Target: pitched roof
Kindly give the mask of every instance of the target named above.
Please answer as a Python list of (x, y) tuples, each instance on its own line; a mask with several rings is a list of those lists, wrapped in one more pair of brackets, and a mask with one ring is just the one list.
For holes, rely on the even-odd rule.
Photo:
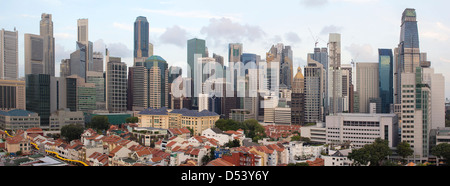
[(211, 161), (206, 165), (209, 166), (235, 166), (235, 165), (221, 158), (217, 158), (217, 159)]
[(0, 115), (9, 116), (30, 116), (28, 115), (33, 114), (35, 113), (30, 111), (19, 109), (14, 109), (16, 110), (11, 110), (7, 112), (3, 111), (0, 111)]
[(166, 107), (162, 107), (157, 109), (148, 108), (140, 112), (139, 113), (139, 114), (144, 115), (167, 115), (168, 113), (168, 112)]

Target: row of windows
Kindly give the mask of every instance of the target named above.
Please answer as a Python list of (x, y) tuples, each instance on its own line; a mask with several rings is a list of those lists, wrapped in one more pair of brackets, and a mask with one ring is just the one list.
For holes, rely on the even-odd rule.
[(344, 121), (344, 126), (355, 126), (372, 127), (379, 127), (380, 123), (379, 122), (367, 121)]

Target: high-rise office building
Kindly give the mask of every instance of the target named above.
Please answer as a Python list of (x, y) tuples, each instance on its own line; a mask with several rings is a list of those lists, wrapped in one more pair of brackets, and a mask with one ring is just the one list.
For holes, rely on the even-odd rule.
[(271, 49), (266, 53), (266, 60), (268, 63), (275, 62), (279, 62), (279, 82), (280, 86), (285, 86), (289, 89), (291, 89), (292, 84), (293, 70), (293, 57), (292, 50), (290, 46), (285, 46), (281, 43), (276, 44), (278, 45), (272, 45)]
[(28, 34), (24, 34), (25, 52), (24, 50), (25, 58), (25, 75), (30, 74), (48, 74), (53, 77), (55, 76), (55, 52), (54, 48), (55, 43), (53, 35), (53, 29), (52, 14), (41, 14), (40, 29), (40, 35)]
[(324, 98), (325, 92), (324, 88), (325, 86), (325, 70), (322, 64), (308, 57), (308, 65), (304, 68), (305, 86), (305, 122), (309, 123), (312, 122), (319, 122), (325, 120), (324, 103), (325, 97)]
[(25, 52), (24, 50), (25, 58), (24, 56), (25, 64), (25, 75), (32, 74), (45, 74), (44, 51), (44, 39), (43, 37), (39, 35), (29, 34), (24, 34)]
[(142, 16), (138, 16), (140, 17), (137, 17), (134, 23), (134, 58), (146, 58), (150, 57), (149, 52), (149, 46), (150, 48), (149, 41), (149, 22), (148, 22), (146, 17)]
[(192, 106), (197, 109), (198, 103), (198, 94), (201, 93), (202, 84), (201, 79), (202, 81), (202, 73), (200, 72), (196, 72), (199, 70), (195, 65), (199, 63), (198, 60), (200, 58), (207, 57), (206, 46), (206, 42), (202, 39), (194, 38), (187, 41), (187, 61), (188, 65), (187, 70), (187, 77), (192, 79), (191, 80), (191, 84), (190, 91), (190, 97), (192, 100)]
[(241, 60), (241, 56), (243, 52), (243, 47), (242, 43), (230, 43), (229, 45), (228, 52), (228, 56), (229, 62), (239, 62)]
[(1, 30), (0, 31), (0, 79), (9, 79), (14, 80), (18, 79), (18, 32), (17, 30), (11, 31), (7, 31), (3, 29)]
[(381, 112), (384, 113), (390, 113), (391, 104), (393, 104), (394, 89), (393, 84), (394, 83), (393, 78), (394, 73), (393, 70), (393, 54), (391, 49), (380, 49), (378, 50), (379, 56), (379, 94), (381, 101)]
[(94, 52), (93, 55), (93, 65), (91, 70), (89, 71), (99, 72), (103, 72), (104, 67), (103, 62), (103, 54), (100, 52)]
[(309, 53), (307, 54), (307, 58), (311, 58), (310, 59), (320, 63), (323, 67), (325, 71), (325, 73), (323, 77), (325, 82), (323, 89), (325, 91), (324, 96), (325, 98), (323, 103), (325, 107), (326, 106), (328, 105), (328, 68), (328, 48), (325, 47), (321, 48), (315, 47), (313, 53)]
[(25, 85), (25, 81), (15, 80), (8, 80), (0, 79), (0, 110), (7, 111), (7, 110), (20, 109), (25, 110), (26, 108), (26, 98)]
[[(77, 45), (77, 51), (80, 50), (84, 50), (85, 54), (84, 58), (85, 62), (84, 71), (84, 75), (87, 71), (91, 71), (93, 67), (93, 43), (89, 41), (88, 26), (88, 19), (78, 19), (77, 22), (78, 29), (77, 36), (77, 42), (76, 47)], [(85, 75), (80, 77), (85, 78)]]
[(352, 80), (353, 78), (352, 65), (350, 64), (342, 64), (341, 68), (342, 78), (342, 94), (343, 104), (342, 102), (343, 108), (342, 112), (348, 112), (352, 111), (353, 113), (353, 91), (354, 93)]
[(297, 125), (305, 125), (305, 94), (304, 87), (305, 89), (304, 82), (305, 80), (300, 67), (299, 68), (298, 66), (297, 73), (294, 77), (291, 96), (291, 120), (292, 124)]
[(41, 118), (41, 128), (45, 128), (49, 127), (49, 119), (51, 112), (51, 102), (50, 79), (51, 75), (47, 74), (26, 74), (26, 110), (37, 113)]
[(395, 70), (394, 79), (394, 99), (395, 107), (400, 109), (395, 112), (400, 116), (401, 140), (410, 144), (414, 151), (413, 155), (409, 158), (419, 161), (427, 161), (431, 147), (430, 144), (430, 131), (433, 127), (432, 116), (432, 89), (430, 89), (434, 82), (427, 82), (427, 73), (424, 67), (429, 67), (429, 65), (421, 65), (421, 62), (426, 62), (421, 55), (419, 45), (419, 37), (416, 13), (415, 9), (408, 8), (403, 11), (401, 22), (400, 42), (398, 46), (394, 51)]
[(168, 64), (161, 56), (153, 55), (146, 60), (143, 65), (148, 71), (148, 99), (149, 107), (155, 108), (168, 107), (168, 94), (169, 96), (168, 87)]
[(370, 99), (379, 98), (379, 76), (378, 63), (356, 63), (356, 85), (358, 94), (359, 102), (359, 112), (362, 113), (369, 113), (369, 107)]
[(343, 107), (342, 104), (343, 103), (342, 96), (342, 83), (341, 60), (341, 35), (336, 33), (329, 33), (329, 53), (328, 70), (327, 79), (328, 105), (327, 104), (328, 109), (327, 113), (332, 114), (338, 113), (342, 112)]
[(87, 59), (86, 56), (88, 56), (88, 51), (87, 46), (79, 42), (78, 41), (76, 45), (77, 49), (75, 52), (74, 52), (70, 54), (69, 69), (68, 67), (69, 71), (68, 75), (77, 75), (82, 78), (86, 78), (86, 65), (88, 65)]
[(45, 69), (44, 72), (54, 77), (55, 75), (55, 39), (53, 35), (53, 29), (52, 14), (48, 14), (44, 13), (41, 15), (40, 28), (40, 34), (43, 38), (44, 44), (44, 50), (43, 48), (44, 56)]
[(89, 71), (88, 71), (86, 75), (87, 77), (86, 83), (92, 83), (95, 85), (96, 93), (96, 101), (97, 109), (100, 110), (105, 110), (105, 81), (103, 76), (103, 72)]
[(127, 111), (127, 64), (121, 61), (121, 58), (115, 57), (110, 57), (108, 50), (106, 53), (106, 64), (107, 62), (106, 71), (106, 109), (111, 113), (119, 113)]

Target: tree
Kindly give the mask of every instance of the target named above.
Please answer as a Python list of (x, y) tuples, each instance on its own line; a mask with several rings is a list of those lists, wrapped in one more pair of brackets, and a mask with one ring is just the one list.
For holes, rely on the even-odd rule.
[(360, 149), (356, 149), (349, 153), (348, 158), (354, 160), (356, 164), (365, 165), (369, 164), (370, 162), (370, 166), (380, 166), (383, 164), (383, 160), (385, 160), (388, 156), (392, 154), (392, 152), (389, 147), (388, 145), (388, 141), (384, 140), (380, 138), (377, 138), (374, 142), (374, 143), (366, 145)]
[(129, 123), (137, 123), (138, 121), (138, 117), (128, 117), (127, 119), (126, 117), (126, 122)]
[(97, 115), (92, 118), (90, 123), (89, 126), (94, 129), (96, 130), (100, 130), (100, 131), (109, 129), (109, 122), (107, 116), (105, 116)]
[(414, 150), (411, 148), (410, 144), (405, 141), (403, 141), (399, 143), (396, 148), (397, 148), (397, 152), (402, 158), (402, 162), (404, 162), (406, 158), (407, 157), (413, 155)]
[(244, 127), (244, 130), (246, 137), (252, 138), (252, 142), (256, 142), (261, 139), (266, 137), (265, 129), (257, 120), (253, 119), (250, 119), (243, 122)]
[(237, 139), (232, 140), (234, 141), (230, 141), (223, 145), (226, 147), (232, 148), (235, 147), (240, 147), (240, 141)]
[(68, 142), (73, 141), (71, 140), (80, 139), (81, 137), (82, 132), (83, 134), (84, 129), (83, 125), (79, 124), (68, 124), (70, 125), (66, 125), (61, 128), (61, 136)]
[(450, 164), (450, 144), (446, 143), (442, 143), (432, 148), (432, 154), (440, 158), (443, 158), (445, 161), (447, 166), (449, 166)]
[(301, 162), (297, 163), (290, 163), (286, 166), (309, 166), (309, 164), (305, 162)]

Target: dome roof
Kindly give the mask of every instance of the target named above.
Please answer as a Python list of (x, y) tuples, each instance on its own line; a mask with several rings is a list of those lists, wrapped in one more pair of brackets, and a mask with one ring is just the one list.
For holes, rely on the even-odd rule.
[(161, 57), (157, 55), (152, 55), (154, 56), (151, 56), (144, 61), (147, 62), (151, 62), (155, 61), (162, 62), (166, 62), (166, 60), (165, 60)]
[(301, 67), (298, 67), (297, 72), (297, 73), (294, 78), (295, 79), (304, 79), (304, 77), (301, 71)]

